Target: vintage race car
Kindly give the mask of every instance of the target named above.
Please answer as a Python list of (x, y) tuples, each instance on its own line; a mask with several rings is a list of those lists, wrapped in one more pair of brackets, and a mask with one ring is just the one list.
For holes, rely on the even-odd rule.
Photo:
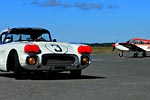
[(28, 28), (24, 27), (22, 28), (9, 28), (5, 30), (3, 30), (0, 34), (0, 70), (3, 71), (13, 71), (16, 79), (18, 79), (22, 78), (23, 73), (29, 72), (42, 71), (49, 72), (53, 72), (70, 71), (71, 76), (72, 75), (81, 75), (81, 71), (89, 65), (91, 61), (90, 56), (91, 51), (92, 53), (92, 49), (90, 46), (86, 45), (77, 44), (73, 44), (58, 42), (54, 39), (52, 40), (50, 33), (48, 30), (41, 28)]

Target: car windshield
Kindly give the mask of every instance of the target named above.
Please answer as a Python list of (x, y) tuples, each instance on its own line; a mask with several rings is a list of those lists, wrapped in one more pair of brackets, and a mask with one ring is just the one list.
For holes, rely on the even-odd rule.
[(19, 34), (11, 33), (7, 35), (6, 39), (10, 39), (8, 38), (12, 39), (13, 42), (20, 41), (39, 41), (37, 40), (41, 41), (39, 40), (44, 41), (48, 41), (52, 40), (49, 38), (49, 34), (46, 33), (34, 35), (32, 34), (33, 35), (29, 34)]
[(4, 41), (4, 43), (9, 42), (7, 41), (11, 42), (24, 41), (45, 41), (49, 42), (52, 41), (50, 35), (51, 34), (47, 31), (36, 30), (34, 31), (35, 30), (30, 31), (26, 31), (20, 30), (22, 31), (12, 31), (8, 33), (7, 32), (2, 35), (2, 41)]

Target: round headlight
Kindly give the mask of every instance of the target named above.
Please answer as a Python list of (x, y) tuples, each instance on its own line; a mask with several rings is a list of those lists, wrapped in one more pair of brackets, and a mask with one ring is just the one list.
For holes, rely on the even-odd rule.
[(28, 59), (29, 64), (34, 65), (36, 64), (36, 59), (33, 57), (32, 57)]

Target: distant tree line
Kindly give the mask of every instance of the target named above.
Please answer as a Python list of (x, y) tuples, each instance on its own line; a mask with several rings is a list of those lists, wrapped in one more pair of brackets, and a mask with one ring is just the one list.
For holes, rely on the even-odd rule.
[(91, 45), (89, 46), (96, 47), (96, 46), (103, 47), (111, 47), (113, 43), (82, 43), (84, 44)]

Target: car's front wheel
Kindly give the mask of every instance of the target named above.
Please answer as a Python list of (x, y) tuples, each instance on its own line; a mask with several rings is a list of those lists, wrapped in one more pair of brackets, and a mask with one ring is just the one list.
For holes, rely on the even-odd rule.
[(16, 53), (14, 56), (14, 69), (15, 67), (14, 72), (15, 79), (22, 79), (22, 70), (18, 59), (18, 55)]

